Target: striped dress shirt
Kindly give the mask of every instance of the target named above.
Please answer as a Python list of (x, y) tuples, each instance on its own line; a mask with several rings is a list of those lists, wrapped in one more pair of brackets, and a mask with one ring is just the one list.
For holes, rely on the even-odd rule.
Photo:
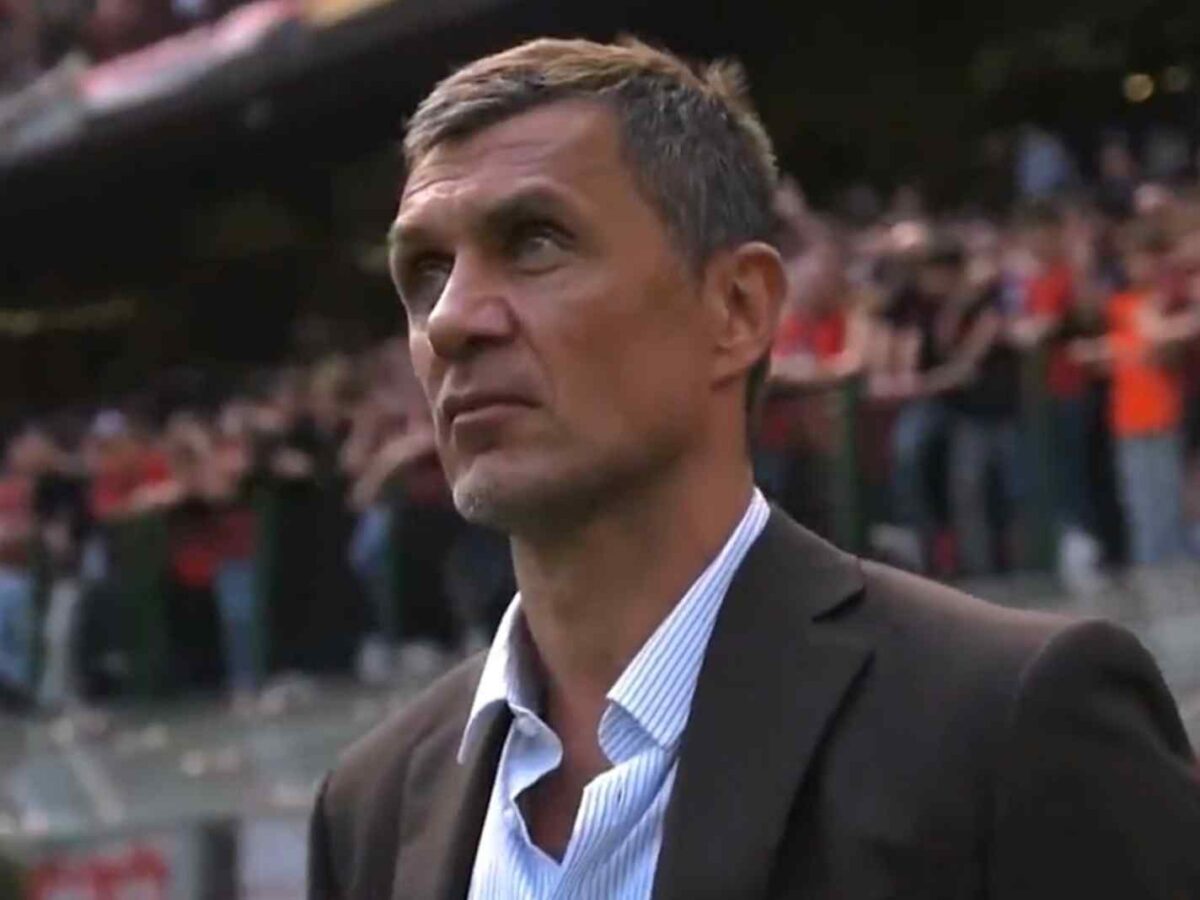
[(485, 723), (507, 706), (514, 717), (502, 750), (474, 864), (468, 900), (650, 900), (662, 840), (663, 822), (676, 774), (679, 749), (707, 645), (732, 577), (769, 518), (769, 506), (756, 489), (746, 511), (719, 553), (654, 632), (611, 688), (598, 730), (599, 744), (612, 766), (585, 787), (567, 848), (560, 862), (532, 843), (518, 800), (523, 792), (561, 764), (563, 752), (560, 740), (539, 714), (538, 689), (529, 666), (528, 636), (521, 617), (519, 594), (508, 608), (487, 657), (460, 749), (459, 761), (485, 730)]

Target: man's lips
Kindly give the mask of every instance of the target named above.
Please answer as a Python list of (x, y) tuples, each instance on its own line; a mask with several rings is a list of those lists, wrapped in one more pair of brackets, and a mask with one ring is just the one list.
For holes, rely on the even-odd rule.
[(455, 420), (461, 418), (475, 418), (490, 412), (501, 412), (506, 409), (519, 408), (533, 408), (536, 404), (526, 396), (511, 392), (490, 391), (450, 395), (440, 403), (441, 413), (447, 424), (454, 424)]

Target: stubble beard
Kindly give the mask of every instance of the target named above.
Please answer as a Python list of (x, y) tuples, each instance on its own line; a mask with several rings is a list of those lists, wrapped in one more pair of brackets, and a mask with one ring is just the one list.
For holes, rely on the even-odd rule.
[(457, 480), (452, 489), (453, 501), (460, 514), (469, 522), (513, 536), (542, 533), (550, 529), (564, 528), (587, 517), (598, 505), (604, 493), (603, 485), (607, 480), (595, 472), (585, 477), (547, 477), (535, 480), (524, 477), (506, 477), (499, 473), (484, 475), (471, 474)]
[(566, 538), (609, 508), (628, 502), (669, 470), (681, 451), (672, 441), (657, 445), (643, 445), (626, 453), (600, 454), (586, 462), (576, 461), (556, 471), (547, 470), (541, 474), (468, 471), (454, 481), (452, 492), (455, 507), (467, 521), (517, 537), (556, 542)]

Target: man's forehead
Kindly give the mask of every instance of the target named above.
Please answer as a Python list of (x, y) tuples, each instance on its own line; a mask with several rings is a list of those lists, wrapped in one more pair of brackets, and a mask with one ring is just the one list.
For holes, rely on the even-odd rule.
[(442, 200), (505, 195), (523, 182), (560, 183), (564, 186), (581, 185), (622, 165), (615, 113), (599, 102), (570, 100), (552, 103), (512, 116), (459, 140), (448, 141), (434, 147), (414, 166), (401, 197), (398, 220), (428, 203)]

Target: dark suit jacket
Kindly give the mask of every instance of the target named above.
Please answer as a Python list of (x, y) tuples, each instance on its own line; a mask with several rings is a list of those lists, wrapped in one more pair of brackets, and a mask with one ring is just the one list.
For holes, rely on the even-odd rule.
[[(1111, 624), (999, 608), (906, 574), (844, 555), (775, 512), (736, 575), (720, 614), (702, 670), (665, 823), (654, 900), (775, 898), (1068, 900), (1200, 899), (1200, 796), (1192, 753), (1172, 701), (1151, 658), (1133, 637)], [(311, 830), (310, 898), (352, 900), (446, 900), (465, 897), (499, 753), (510, 720), (503, 716), (463, 766), (455, 758), (483, 662), (479, 655), (450, 673), (393, 719), (350, 748), (320, 790)]]

